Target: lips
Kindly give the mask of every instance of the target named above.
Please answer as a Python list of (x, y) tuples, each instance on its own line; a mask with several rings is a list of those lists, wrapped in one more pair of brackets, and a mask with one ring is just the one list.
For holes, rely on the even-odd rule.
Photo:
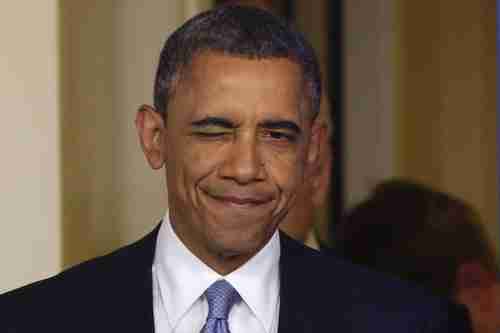
[(234, 193), (235, 192), (217, 193), (213, 193), (217, 191), (211, 191), (203, 190), (204, 193), (213, 199), (218, 201), (224, 203), (240, 206), (253, 206), (262, 205), (268, 203), (273, 200), (273, 196), (269, 194), (265, 193), (257, 193), (259, 194), (244, 192), (245, 193), (240, 192)]
[(247, 197), (229, 196), (213, 196), (215, 199), (226, 202), (239, 205), (258, 205), (263, 204), (270, 201), (270, 199), (266, 198)]

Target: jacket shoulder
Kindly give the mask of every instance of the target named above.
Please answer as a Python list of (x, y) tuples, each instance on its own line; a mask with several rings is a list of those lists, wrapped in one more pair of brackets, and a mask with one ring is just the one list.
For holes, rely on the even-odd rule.
[(322, 328), (336, 328), (335, 322), (345, 330), (353, 332), (372, 332), (374, 327), (384, 328), (384, 330), (403, 332), (472, 332), (470, 320), (464, 307), (452, 303), (448, 300), (432, 295), (424, 289), (392, 276), (372, 271), (344, 260), (331, 251), (327, 253), (315, 251), (285, 237), (282, 246), (284, 259), (282, 281), (288, 280), (286, 289), (294, 292), (293, 298), (312, 305), (314, 321)]
[(65, 270), (54, 276), (13, 290), (0, 295), (0, 309), (1, 317), (8, 319), (0, 321), (0, 332), (24, 332), (39, 327), (53, 327), (58, 325), (63, 326), (78, 316), (89, 314), (99, 316), (100, 311), (109, 306), (113, 307), (112, 303), (123, 298), (123, 291), (130, 290), (129, 285), (138, 281), (142, 283), (150, 274), (154, 251), (155, 237), (154, 232), (140, 240), (106, 255), (87, 261)]

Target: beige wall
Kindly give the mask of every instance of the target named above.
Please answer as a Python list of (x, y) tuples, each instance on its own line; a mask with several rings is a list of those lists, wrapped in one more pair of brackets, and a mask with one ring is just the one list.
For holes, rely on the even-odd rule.
[(344, 121), (344, 152), (345, 156), (344, 173), (344, 181), (346, 189), (346, 203), (349, 207), (363, 199), (378, 182), (395, 174), (395, 128), (394, 119), (397, 111), (394, 104), (396, 83), (395, 76), (396, 25), (395, 0), (349, 0), (344, 3), (344, 85), (344, 106), (345, 110)]
[[(496, 0), (466, 1), (461, 2), (446, 0), (442, 1), (406, 1), (399, 3), (399, 35), (398, 94), (398, 170), (399, 174), (432, 184), (441, 189), (457, 194), (471, 203), (479, 210), (492, 236), (498, 244), (498, 201), (496, 147)], [(425, 16), (425, 25), (421, 22)]]
[(0, 209), (2, 216), (0, 224), (0, 293), (7, 290), (54, 273), (59, 270), (61, 261), (60, 162), (59, 119), (60, 115), (58, 85), (58, 43), (57, 0), (35, 1), (12, 0), (2, 2), (0, 10), (0, 38), (2, 45), (0, 56), (0, 94), (2, 102), (2, 121), (0, 121), (0, 150), (2, 154), (0, 170)]
[(62, 162), (63, 196), (63, 247), (63, 258), (66, 265), (91, 257), (116, 247), (119, 239), (115, 234), (113, 176), (114, 163), (113, 158), (114, 119), (113, 108), (113, 66), (114, 46), (112, 25), (113, 19), (113, 7), (110, 1), (89, 0), (84, 2), (78, 1), (61, 1), (61, 48), (62, 60), (61, 89), (63, 98), (62, 103), (62, 138), (63, 158)]
[(64, 61), (63, 82), (65, 100), (63, 124), (64, 150), (64, 265), (68, 266), (88, 258), (108, 252), (119, 246), (137, 239), (152, 229), (163, 215), (167, 205), (163, 171), (153, 172), (147, 165), (139, 146), (134, 125), (135, 112), (142, 103), (152, 103), (153, 81), (159, 52), (167, 36), (187, 18), (210, 6), (210, 1), (189, 0), (152, 1), (140, 6), (133, 0), (108, 1), (90, 0), (85, 2), (63, 1), (61, 11)]

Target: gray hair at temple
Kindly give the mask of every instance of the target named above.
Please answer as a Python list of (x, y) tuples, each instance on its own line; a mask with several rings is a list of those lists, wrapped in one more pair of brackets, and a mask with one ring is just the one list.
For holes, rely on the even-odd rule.
[(205, 52), (217, 52), (227, 55), (252, 59), (286, 58), (300, 66), (312, 113), (312, 118), (316, 117), (319, 111), (321, 92), (321, 81), (319, 65), (313, 49), (304, 37), (279, 18), (267, 11), (252, 6), (224, 5), (193, 17), (171, 35), (167, 40), (161, 52), (155, 80), (154, 95), (155, 109), (165, 117), (168, 110), (169, 99), (173, 94), (182, 72), (192, 61), (198, 55)]

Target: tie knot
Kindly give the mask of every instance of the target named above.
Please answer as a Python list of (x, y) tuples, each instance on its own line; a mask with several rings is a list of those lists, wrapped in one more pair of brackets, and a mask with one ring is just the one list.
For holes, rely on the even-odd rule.
[(205, 292), (207, 298), (209, 309), (208, 318), (219, 319), (227, 319), (229, 312), (231, 308), (236, 302), (240, 300), (240, 296), (236, 290), (231, 284), (224, 280), (218, 280), (211, 285)]

